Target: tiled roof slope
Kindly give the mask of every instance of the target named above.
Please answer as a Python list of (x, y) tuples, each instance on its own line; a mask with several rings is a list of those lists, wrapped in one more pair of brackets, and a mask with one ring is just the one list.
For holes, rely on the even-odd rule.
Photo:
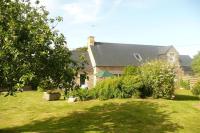
[[(91, 48), (97, 66), (119, 66), (136, 65), (136, 66), (140, 65), (140, 64), (153, 59), (157, 59), (159, 56), (160, 55), (164, 54), (173, 46), (162, 46), (146, 45), (128, 44), (111, 43), (95, 42), (95, 43)], [(134, 54), (140, 54), (141, 58), (142, 56), (142, 61), (138, 61), (134, 56)]]

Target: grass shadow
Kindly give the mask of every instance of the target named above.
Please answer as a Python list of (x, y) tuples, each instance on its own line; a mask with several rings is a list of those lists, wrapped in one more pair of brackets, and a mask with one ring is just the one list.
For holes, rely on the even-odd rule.
[(9, 128), (1, 130), (1, 132), (46, 132), (44, 133), (51, 132), (60, 132), (75, 133), (96, 132), (107, 133), (111, 132), (122, 133), (128, 132), (130, 133), (134, 132), (139, 133), (146, 132), (151, 133), (155, 133), (174, 132), (183, 127), (174, 122), (170, 121), (170, 113), (168, 112), (159, 111), (160, 105), (153, 103), (141, 101), (133, 101), (125, 103), (108, 103), (100, 106), (96, 106), (89, 108), (84, 111), (80, 112), (74, 112), (63, 117), (62, 118), (58, 117), (54, 117), (41, 121), (33, 121), (32, 123), (24, 125), (17, 127)]
[(174, 99), (174, 100), (179, 101), (196, 101), (200, 100), (199, 97), (190, 95), (178, 94), (177, 93)]

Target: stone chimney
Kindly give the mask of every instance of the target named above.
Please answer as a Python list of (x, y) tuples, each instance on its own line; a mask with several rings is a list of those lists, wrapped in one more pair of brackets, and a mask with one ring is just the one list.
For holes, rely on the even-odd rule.
[(94, 36), (89, 36), (88, 39), (87, 45), (90, 46), (90, 45), (94, 45), (95, 41), (95, 40)]

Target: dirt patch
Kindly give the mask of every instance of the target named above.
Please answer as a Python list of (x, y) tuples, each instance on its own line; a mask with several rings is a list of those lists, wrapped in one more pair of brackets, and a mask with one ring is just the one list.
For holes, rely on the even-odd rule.
[(196, 108), (200, 109), (200, 103), (196, 105), (193, 106)]

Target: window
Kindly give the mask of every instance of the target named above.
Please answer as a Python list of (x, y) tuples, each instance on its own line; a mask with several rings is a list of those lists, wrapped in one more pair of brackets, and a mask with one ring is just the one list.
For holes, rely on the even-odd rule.
[(168, 58), (169, 62), (174, 63), (176, 59), (175, 58), (175, 53), (172, 52), (168, 54)]
[(175, 54), (171, 52), (171, 53), (168, 54), (172, 57), (173, 56), (175, 56)]
[(136, 59), (140, 62), (142, 61), (142, 58), (140, 54), (139, 53), (135, 53), (133, 54)]
[(80, 74), (80, 85), (84, 85), (85, 84), (86, 76), (85, 74)]

